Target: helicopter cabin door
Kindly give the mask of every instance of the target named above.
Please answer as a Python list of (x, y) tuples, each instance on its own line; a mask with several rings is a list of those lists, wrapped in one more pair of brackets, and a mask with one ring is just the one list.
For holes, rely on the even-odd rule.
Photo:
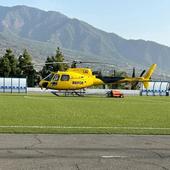
[(58, 85), (58, 88), (62, 90), (65, 90), (70, 89), (70, 75), (66, 74), (62, 74), (61, 73), (60, 78)]

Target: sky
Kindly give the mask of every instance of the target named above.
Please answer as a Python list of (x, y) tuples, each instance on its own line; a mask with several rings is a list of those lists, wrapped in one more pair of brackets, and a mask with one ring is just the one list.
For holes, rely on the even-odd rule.
[(76, 18), (84, 21), (94, 26), (107, 32), (111, 32), (115, 33), (124, 38), (129, 39), (141, 39), (153, 41), (169, 46), (170, 46), (170, 0), (0, 0), (0, 6), (6, 6), (25, 5), (29, 6), (34, 7), (48, 11), (57, 11), (62, 13), (66, 15), (71, 18)]

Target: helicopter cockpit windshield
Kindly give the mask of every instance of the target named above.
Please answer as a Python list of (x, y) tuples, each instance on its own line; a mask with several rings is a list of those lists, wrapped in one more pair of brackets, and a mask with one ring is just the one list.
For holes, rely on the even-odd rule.
[(50, 74), (46, 77), (45, 76), (44, 80), (49, 81), (51, 81), (52, 77), (53, 79), (54, 73), (52, 73)]

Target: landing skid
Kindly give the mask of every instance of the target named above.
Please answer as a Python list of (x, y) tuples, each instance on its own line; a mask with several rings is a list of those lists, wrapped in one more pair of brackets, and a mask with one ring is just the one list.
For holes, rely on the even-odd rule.
[(54, 95), (59, 97), (60, 96), (82, 96), (80, 97), (85, 96), (85, 92), (86, 94), (85, 89), (82, 90), (69, 90), (55, 91), (51, 91), (52, 95), (53, 93)]

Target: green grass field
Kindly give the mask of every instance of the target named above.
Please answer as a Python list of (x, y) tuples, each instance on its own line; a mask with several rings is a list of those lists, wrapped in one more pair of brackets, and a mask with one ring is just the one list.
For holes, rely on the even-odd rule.
[(117, 98), (95, 97), (58, 97), (51, 95), (37, 94), (39, 95), (20, 95), (0, 94), (0, 132), (3, 133), (100, 133), (133, 134), (170, 134), (170, 97), (164, 97), (138, 96), (126, 97), (122, 99)]

